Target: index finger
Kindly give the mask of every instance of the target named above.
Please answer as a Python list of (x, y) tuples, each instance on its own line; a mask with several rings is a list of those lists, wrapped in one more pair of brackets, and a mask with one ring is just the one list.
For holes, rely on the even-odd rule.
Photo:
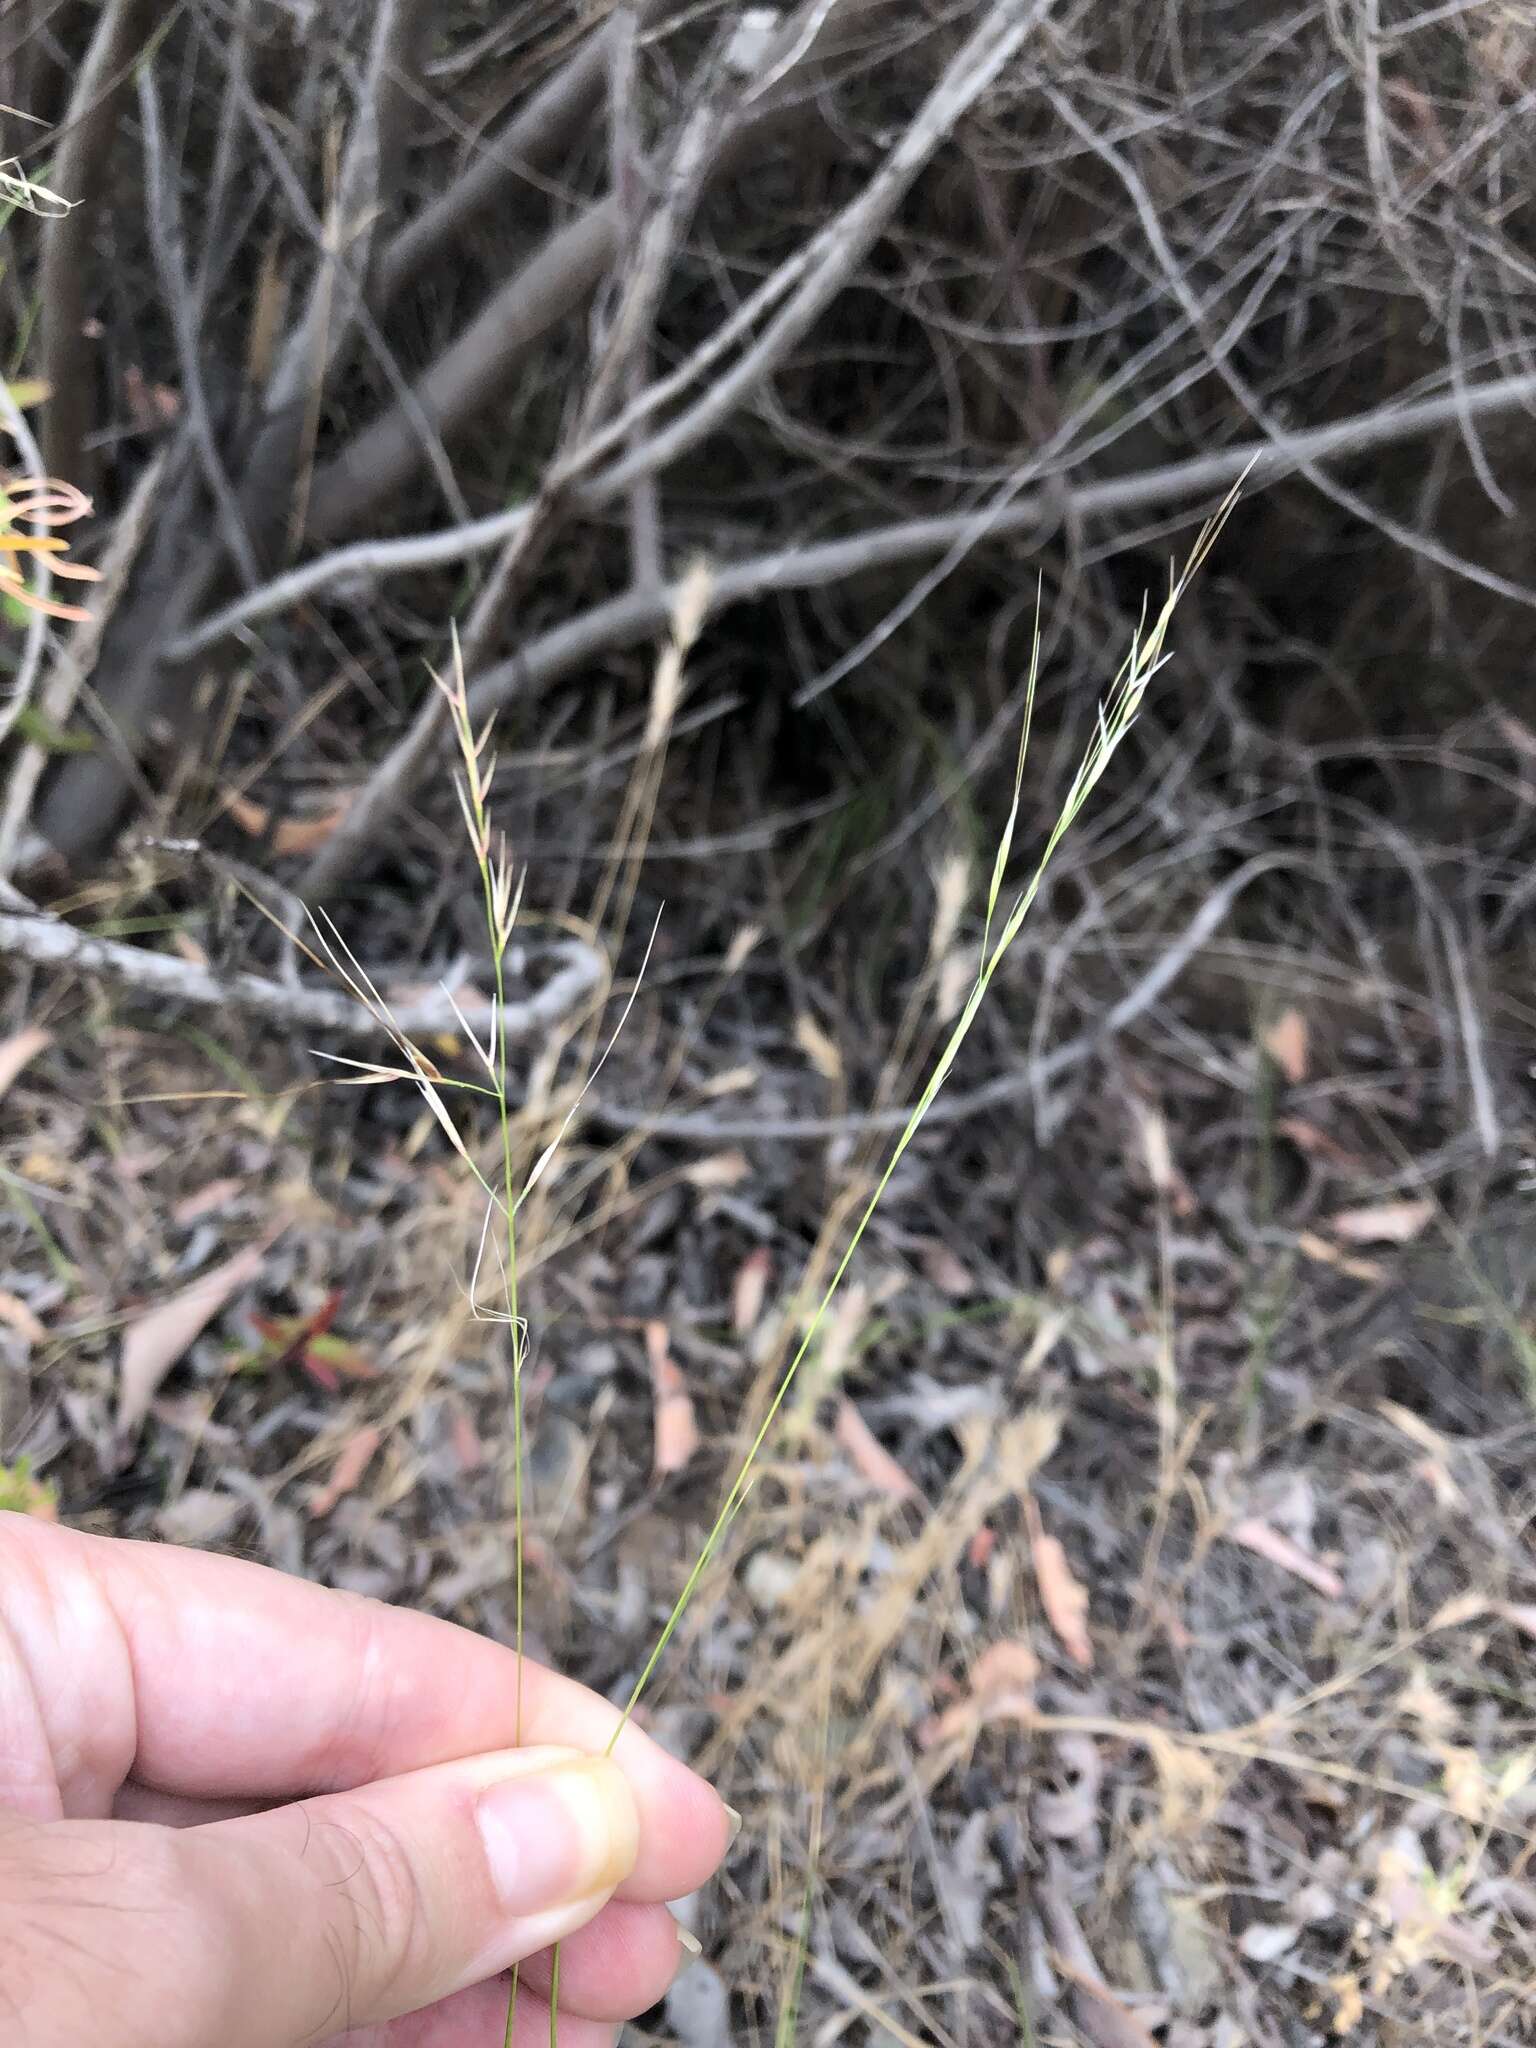
[[(335, 1592), (241, 1560), (165, 1546), (100, 1538), (3, 1515), (0, 1614), (23, 1653), (70, 1813), (105, 1815), (123, 1778), (187, 1797), (282, 1798), (351, 1788), (429, 1765), (527, 1742), (605, 1751), (621, 1718), (618, 1710), (589, 1690), (451, 1622)], [(613, 1750), (635, 1792), (642, 1820), (642, 1857), (624, 1895), (652, 1899), (676, 1897), (701, 1884), (722, 1855), (729, 1831), (726, 1809), (703, 1781), (631, 1724)]]

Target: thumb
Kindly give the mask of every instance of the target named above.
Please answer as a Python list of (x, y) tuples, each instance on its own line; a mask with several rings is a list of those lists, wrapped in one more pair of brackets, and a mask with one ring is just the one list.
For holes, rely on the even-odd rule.
[(181, 1830), (122, 1822), (0, 1823), (0, 2000), (21, 2017), (28, 2048), (71, 2048), (89, 2038), (125, 2048), (284, 2048), (419, 2009), (553, 1944), (595, 1915), (635, 1863), (637, 1811), (625, 1777), (611, 1760), (560, 1749), (532, 1749), (472, 1758), (247, 1817)]

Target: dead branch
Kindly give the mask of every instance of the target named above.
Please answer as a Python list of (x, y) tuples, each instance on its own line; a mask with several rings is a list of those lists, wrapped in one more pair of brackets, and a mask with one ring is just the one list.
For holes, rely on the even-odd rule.
[[(547, 166), (591, 113), (604, 89), (615, 31), (611, 18), (517, 111), (497, 135), (477, 143), (474, 158), (465, 172), (396, 234), (381, 258), (373, 295), (380, 313), (406, 289), (429, 261), (460, 238), (476, 220), (504, 201), (527, 173)], [(642, 23), (659, 16), (667, 0), (640, 0), (628, 10)]]
[[(450, 438), (509, 386), (534, 346), (593, 291), (611, 265), (620, 221), (617, 201), (609, 194), (551, 237), (496, 293), (414, 387), (420, 413), (443, 438)], [(409, 481), (420, 463), (419, 435), (407, 412), (397, 405), (363, 430), (317, 475), (310, 508), (309, 535), (322, 544), (354, 529)], [(801, 8), (764, 55), (764, 68), (771, 73), (791, 51), (795, 59), (773, 90), (730, 123), (708, 170), (713, 180), (743, 161), (764, 141), (835, 41), (832, 31), (844, 32), (849, 18), (881, 0), (856, 0), (826, 21), (824, 9)], [(823, 16), (807, 39), (806, 17)]]
[[(0, 956), (27, 960), (37, 966), (108, 979), (143, 994), (191, 1007), (235, 1010), (289, 1029), (312, 1030), (346, 1038), (376, 1038), (388, 1034), (385, 1022), (354, 995), (342, 990), (284, 985), (244, 971), (221, 975), (172, 955), (89, 936), (57, 917), (0, 912)], [(538, 991), (506, 1005), (503, 1022), (510, 1037), (522, 1041), (544, 1034), (586, 1000), (600, 985), (606, 970), (600, 954), (580, 941), (569, 938), (551, 949), (562, 965)], [(459, 1015), (446, 989), (392, 1007), (389, 1021), (400, 1034), (413, 1038), (461, 1029)], [(459, 1009), (473, 1021), (476, 1011), (460, 996)]]

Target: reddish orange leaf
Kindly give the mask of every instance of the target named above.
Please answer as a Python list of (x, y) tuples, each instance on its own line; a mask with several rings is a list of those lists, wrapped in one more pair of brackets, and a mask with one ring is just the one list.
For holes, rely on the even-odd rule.
[(1256, 1517), (1247, 1517), (1231, 1525), (1224, 1533), (1229, 1540), (1242, 1546), (1309, 1584), (1326, 1597), (1337, 1600), (1343, 1598), (1345, 1589), (1339, 1574), (1281, 1532)]
[(1309, 1069), (1309, 1036), (1307, 1020), (1299, 1010), (1293, 1007), (1285, 1010), (1263, 1036), (1264, 1050), (1288, 1082), (1296, 1086), (1306, 1080)]
[(877, 1491), (896, 1501), (922, 1499), (919, 1489), (895, 1458), (882, 1446), (853, 1403), (845, 1396), (839, 1399), (835, 1433), (837, 1441), (848, 1454), (858, 1473)]
[(1073, 1575), (1061, 1542), (1044, 1531), (1033, 1499), (1026, 1501), (1031, 1557), (1042, 1606), (1052, 1629), (1073, 1662), (1086, 1671), (1094, 1666), (1094, 1651), (1087, 1624), (1089, 1596)]
[(737, 1271), (732, 1292), (732, 1328), (737, 1337), (745, 1336), (754, 1328), (761, 1316), (772, 1269), (771, 1255), (766, 1247), (759, 1247), (748, 1254)]
[(671, 1357), (668, 1324), (655, 1318), (645, 1323), (645, 1341), (653, 1388), (654, 1438), (653, 1468), (659, 1476), (682, 1471), (696, 1451), (700, 1440), (692, 1401), (682, 1373)]
[(326, 1482), (311, 1499), (308, 1512), (312, 1520), (327, 1517), (342, 1498), (358, 1485), (381, 1442), (381, 1431), (370, 1423), (359, 1428), (343, 1443)]

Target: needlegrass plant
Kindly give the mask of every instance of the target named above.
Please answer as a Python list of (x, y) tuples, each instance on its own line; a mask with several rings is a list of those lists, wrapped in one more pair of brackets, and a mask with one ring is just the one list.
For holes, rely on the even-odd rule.
[[(518, 1291), (518, 1212), (545, 1174), (581, 1103), (579, 1095), (526, 1172), (522, 1169), (517, 1097), (505, 1020), (508, 963), (522, 895), (510, 849), (494, 829), (490, 801), (495, 768), (490, 723), (476, 730), (456, 641), (452, 669), (439, 679), (457, 743), (456, 788), (480, 886), (493, 988), (480, 1031), (456, 1004), (462, 1028), (477, 1054), (482, 1078), (451, 1077), (392, 1023), (387, 1007), (328, 918), (316, 922), (319, 941), (334, 968), (390, 1035), (400, 1064), (331, 1058), (351, 1070), (345, 1079), (362, 1086), (402, 1081), (416, 1088), (486, 1203), (470, 1286), (474, 1315), (501, 1321), (509, 1332), (512, 1477), (514, 1630), (519, 1675), (513, 1725), (520, 1738), (525, 1614), (526, 1461), (524, 1387), (529, 1338)], [(695, 1559), (615, 1724), (610, 1752), (645, 1693), (728, 1530), (746, 1501), (764, 1449), (894, 1174), (950, 1074), (973, 1024), (1037, 897), (1054, 857), (1124, 741), (1154, 676), (1169, 657), (1168, 637), (1178, 606), (1236, 501), (1234, 490), (1207, 523), (1154, 616), (1144, 618), (1099, 707), (1094, 730), (1046, 840), (1020, 884), (1011, 888), (1041, 644), (1038, 614), (1009, 807), (996, 842), (985, 896), (975, 978), (907, 1117), (774, 1386)], [(482, 1098), (491, 1108), (499, 1138), (494, 1167), (484, 1167), (449, 1104), (459, 1095)], [(550, 2000), (552, 2043), (557, 2025), (560, 1956), (556, 1950)], [(511, 2041), (519, 1991), (514, 1970), (505, 2039)], [(494, 1306), (481, 1301), (481, 1283), (489, 1270), (495, 1278)], [(603, 1053), (581, 1091), (583, 1096), (608, 1055)], [(636, 995), (631, 993), (617, 1028), (621, 1029)]]

